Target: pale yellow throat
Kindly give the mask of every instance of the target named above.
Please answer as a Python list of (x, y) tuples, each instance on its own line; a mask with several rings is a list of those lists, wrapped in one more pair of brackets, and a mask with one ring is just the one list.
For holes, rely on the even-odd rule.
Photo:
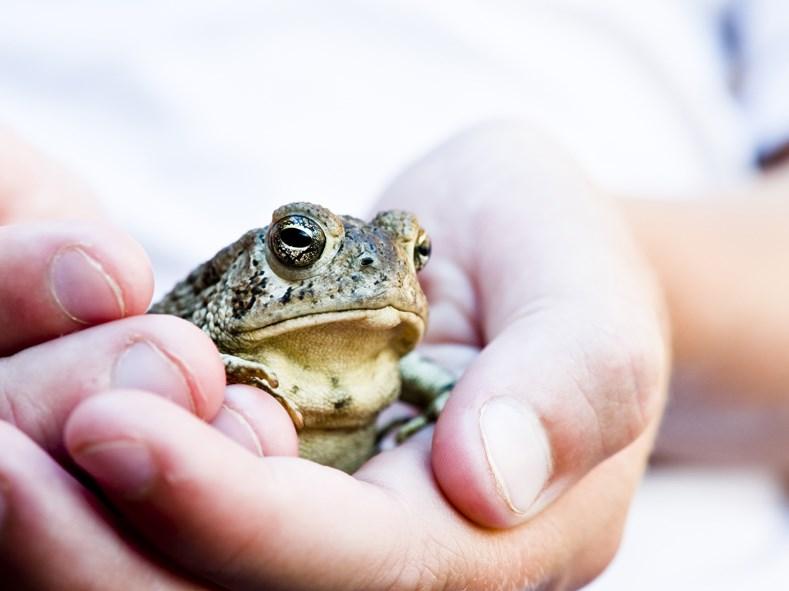
[(303, 431), (314, 429), (352, 429), (370, 425), (377, 414), (398, 396), (400, 388), (399, 359), (419, 342), (424, 330), (424, 321), (416, 314), (388, 306), (380, 309), (334, 312), (310, 315), (284, 321), (254, 332), (255, 349), (244, 353), (245, 357), (258, 361), (273, 370), (279, 382), (277, 393), (293, 405), (303, 417)]

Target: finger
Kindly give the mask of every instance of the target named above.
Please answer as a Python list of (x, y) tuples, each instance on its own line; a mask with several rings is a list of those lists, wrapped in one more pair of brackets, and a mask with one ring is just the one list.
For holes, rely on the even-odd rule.
[[(232, 588), (291, 588), (301, 575), (299, 571), (312, 565), (326, 569), (314, 588), (348, 588), (336, 583), (347, 580), (345, 570), (333, 576), (326, 543), (347, 552), (348, 568), (359, 573), (379, 566), (364, 559), (381, 560), (366, 549), (370, 546), (369, 528), (355, 529), (356, 519), (378, 524), (386, 535), (396, 532), (393, 516), (384, 511), (386, 496), (341, 472), (295, 458), (258, 458), (239, 447), (211, 428), (186, 419), (173, 405), (159, 404), (143, 393), (123, 391), (101, 395), (80, 405), (69, 418), (65, 436), (69, 451), (78, 463), (101, 484), (135, 525), (185, 566)], [(358, 509), (357, 517), (344, 528), (334, 528), (334, 523)], [(150, 417), (150, 426), (136, 425), (143, 414)], [(196, 447), (187, 453), (180, 441)]]
[(169, 572), (138, 548), (131, 545), (121, 538), (111, 517), (100, 506), (97, 500), (19, 431), (6, 423), (0, 423), (0, 499), (0, 579), (14, 589), (59, 590), (63, 589), (100, 590), (117, 588), (121, 580), (123, 588), (177, 590), (203, 588)]
[[(428, 336), (486, 346), (459, 381), (439, 419), (434, 437), (433, 464), (436, 478), (449, 499), (466, 516), (487, 527), (510, 527), (535, 514), (601, 461), (631, 443), (660, 411), (664, 399), (668, 362), (661, 298), (621, 221), (590, 187), (583, 176), (556, 147), (532, 134), (492, 126), (458, 138), (405, 174), (387, 194), (387, 201), (397, 201), (400, 207), (416, 206), (421, 220), (434, 235), (436, 271), (425, 269), (426, 289), (440, 311)], [(464, 214), (457, 220), (447, 221), (447, 202)], [(489, 194), (496, 193), (496, 207), (490, 205)], [(433, 194), (428, 203), (418, 195)]]
[(658, 396), (657, 391), (665, 386), (622, 352), (612, 349), (594, 349), (601, 344), (590, 335), (587, 342), (558, 338), (548, 326), (522, 319), (497, 337), (470, 366), (455, 388), (437, 423), (433, 444), (433, 468), (440, 485), (454, 505), (474, 521), (490, 527), (511, 527), (535, 515), (596, 465), (634, 441), (659, 414), (647, 401)]
[(188, 322), (167, 315), (144, 315), (121, 320), (90, 328), (25, 350), (11, 357), (0, 359), (0, 418), (14, 424), (49, 452), (58, 452), (62, 441), (62, 428), (67, 416), (80, 400), (113, 386), (145, 389), (158, 394), (204, 418), (212, 418), (221, 405), (225, 383), (224, 367), (214, 345), (204, 333)]
[(97, 203), (90, 190), (73, 175), (58, 163), (37, 150), (8, 129), (0, 126), (0, 224), (16, 223), (47, 219), (98, 219), (100, 213)]
[(604, 464), (549, 509), (526, 526), (498, 532), (477, 528), (451, 510), (434, 484), (429, 464), (429, 435), (420, 434), (399, 449), (377, 456), (357, 473), (363, 481), (308, 461), (291, 458), (256, 458), (179, 409), (144, 393), (113, 392), (86, 400), (72, 414), (66, 428), (67, 445), (77, 462), (103, 486), (123, 514), (154, 544), (189, 568), (232, 588), (355, 589), (478, 588), (493, 584), (502, 589), (521, 589), (560, 577), (577, 583), (598, 573), (616, 548), (627, 505), (644, 464), (649, 443), (632, 447)]
[(102, 224), (75, 222), (41, 222), (0, 227), (0, 277), (5, 278), (0, 284), (0, 355), (5, 355), (31, 345), (95, 324), (145, 312), (150, 300), (153, 288), (153, 278), (148, 258), (139, 244), (118, 230)]
[(292, 420), (283, 406), (267, 393), (257, 388), (243, 385), (232, 385), (227, 387), (221, 408), (210, 424), (257, 456), (298, 456), (298, 440), (296, 431)]

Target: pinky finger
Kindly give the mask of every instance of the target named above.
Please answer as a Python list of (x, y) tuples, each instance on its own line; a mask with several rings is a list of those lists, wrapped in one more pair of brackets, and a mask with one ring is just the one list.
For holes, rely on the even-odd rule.
[(15, 589), (57, 590), (66, 589), (102, 590), (118, 588), (183, 591), (206, 588), (168, 571), (138, 549), (124, 541), (95, 498), (22, 433), (7, 423), (0, 422), (0, 517), (0, 581)]

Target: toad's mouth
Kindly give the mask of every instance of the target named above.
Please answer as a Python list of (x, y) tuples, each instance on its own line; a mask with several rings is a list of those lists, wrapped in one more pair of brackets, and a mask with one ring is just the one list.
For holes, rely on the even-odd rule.
[(379, 308), (342, 310), (304, 315), (296, 318), (282, 320), (266, 326), (241, 331), (238, 336), (245, 341), (260, 342), (266, 340), (273, 339), (282, 335), (315, 329), (328, 325), (340, 323), (355, 326), (360, 331), (390, 331), (401, 325), (408, 327), (413, 334), (414, 342), (419, 342), (425, 330), (425, 319), (415, 312), (402, 310), (389, 305)]

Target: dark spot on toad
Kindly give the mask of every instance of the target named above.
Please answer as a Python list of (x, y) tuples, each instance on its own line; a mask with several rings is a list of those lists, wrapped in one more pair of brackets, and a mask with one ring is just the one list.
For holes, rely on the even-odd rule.
[(351, 397), (347, 395), (343, 397), (334, 401), (333, 406), (335, 410), (341, 410), (347, 406), (348, 406), (351, 401)]
[(286, 291), (280, 299), (279, 301), (283, 304), (287, 304), (291, 300), (292, 290), (293, 292), (292, 287), (288, 287)]

